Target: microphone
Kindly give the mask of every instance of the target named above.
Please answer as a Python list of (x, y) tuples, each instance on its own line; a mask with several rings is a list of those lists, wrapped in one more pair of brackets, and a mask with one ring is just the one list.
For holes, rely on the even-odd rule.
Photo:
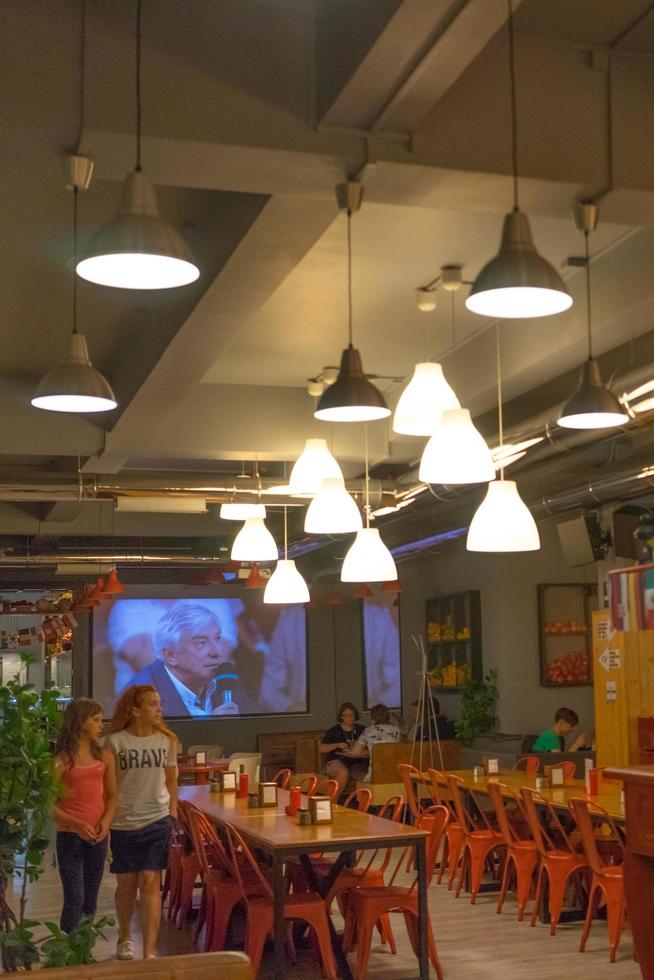
[(217, 667), (217, 671), (212, 682), (214, 690), (211, 696), (212, 715), (239, 714), (240, 710), (239, 705), (233, 699), (240, 688), (240, 680), (233, 662), (224, 662)]

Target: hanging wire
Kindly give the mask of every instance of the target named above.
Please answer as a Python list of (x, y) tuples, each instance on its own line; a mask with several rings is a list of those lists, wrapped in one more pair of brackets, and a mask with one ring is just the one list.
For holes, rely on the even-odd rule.
[(369, 529), (369, 517), (370, 513), (369, 498), (369, 480), (368, 457), (368, 425), (366, 421), (364, 424), (364, 446), (365, 468), (365, 502), (366, 524), (366, 529)]
[(136, 83), (135, 87), (136, 99), (136, 171), (141, 172), (141, 119), (142, 115), (141, 92), (141, 30), (142, 8), (141, 0), (137, 0), (136, 11)]
[(518, 149), (517, 104), (515, 64), (515, 43), (512, 0), (508, 0), (508, 25), (510, 92), (511, 112), (512, 165), (513, 179), (513, 189), (514, 211), (519, 211), (518, 196)]
[(76, 272), (77, 264), (77, 237), (78, 215), (78, 195), (79, 189), (77, 185), (73, 185), (73, 190), (73, 314), (72, 318), (73, 322), (73, 335), (77, 334), (77, 284), (78, 276)]
[(586, 271), (586, 290), (587, 312), (588, 351), (588, 360), (592, 358), (591, 306), (591, 273), (589, 247), (589, 231), (585, 229), (584, 233), (585, 249)]
[(348, 290), (348, 329), (349, 347), (353, 346), (352, 342), (353, 338), (353, 311), (352, 288), (352, 252), (351, 227), (352, 211), (348, 207), (347, 214), (347, 255), (348, 259), (347, 268)]
[(456, 292), (452, 291), (450, 294), (451, 300), (451, 318), (452, 340), (452, 351), (456, 350), (456, 315), (455, 300)]
[(81, 0), (81, 17), (80, 40), (80, 81), (79, 96), (80, 120), (77, 144), (79, 150), (85, 130), (86, 114), (85, 86), (86, 68), (86, 0)]
[[(496, 362), (497, 380), (498, 402), (499, 443), (499, 448), (503, 448), (503, 407), (502, 384), (501, 361), (501, 355), (500, 332), (501, 322), (499, 319), (496, 324)], [(500, 479), (504, 480), (504, 467), (501, 462), (500, 469)], [(499, 460), (503, 460), (504, 456), (502, 452)]]
[(284, 505), (283, 509), (284, 513), (284, 557), (286, 561), (288, 557), (287, 527), (287, 505)]

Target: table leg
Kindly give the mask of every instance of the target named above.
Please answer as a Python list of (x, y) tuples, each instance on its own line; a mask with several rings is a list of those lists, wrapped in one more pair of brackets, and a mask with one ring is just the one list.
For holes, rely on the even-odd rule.
[(635, 950), (644, 980), (654, 980), (654, 937), (652, 903), (654, 880), (654, 861), (652, 857), (634, 853), (627, 848), (624, 861), (625, 888), (628, 912), (632, 928)]
[[(301, 853), (300, 858), (305, 876), (310, 888), (324, 898), (342, 867), (351, 865), (354, 854), (350, 851), (340, 853), (329, 877), (329, 883), (319, 881), (311, 862), (309, 855)], [(331, 943), (341, 980), (354, 980), (344, 952), (341, 940), (335, 929), (330, 915), (328, 914), (328, 925)]]
[(418, 940), (419, 944), (418, 953), (419, 967), (421, 980), (429, 980), (428, 933), (428, 910), (425, 837), (416, 842), (415, 849), (416, 867), (418, 879), (418, 915), (419, 933)]
[(273, 888), (274, 934), (274, 974), (275, 980), (284, 980), (286, 968), (285, 947), (284, 893), (284, 884), (283, 871), (284, 863), (283, 856), (275, 849), (272, 856)]

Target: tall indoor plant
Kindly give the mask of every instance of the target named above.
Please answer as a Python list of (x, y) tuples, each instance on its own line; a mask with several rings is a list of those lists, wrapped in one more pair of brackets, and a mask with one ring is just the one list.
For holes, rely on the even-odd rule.
[(497, 686), (497, 679), (498, 673), (496, 669), (490, 669), (482, 680), (468, 679), (461, 689), (459, 713), (455, 725), (456, 735), (463, 745), (467, 746), (471, 745), (475, 737), (489, 731), (496, 722), (496, 712), (499, 693)]

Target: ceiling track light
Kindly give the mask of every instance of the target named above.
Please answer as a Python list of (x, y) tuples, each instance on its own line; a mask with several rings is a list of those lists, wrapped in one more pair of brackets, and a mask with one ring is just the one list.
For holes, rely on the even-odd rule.
[[(95, 369), (91, 363), (85, 337), (77, 331), (77, 274), (73, 271), (72, 280), (72, 334), (67, 355), (52, 367), (41, 380), (31, 400), (33, 406), (46, 411), (70, 413), (93, 413), (109, 411), (117, 407), (117, 401), (109, 383), (100, 372)], [(80, 190), (89, 187), (94, 164), (89, 158), (73, 155), (69, 159), (69, 180), (67, 186), (71, 188), (73, 193), (73, 269), (77, 259), (78, 195)]]
[(284, 558), (279, 560), (265, 588), (263, 599), (264, 604), (293, 604), (306, 603), (310, 601), (310, 596), (307, 584), (298, 570), (294, 560), (288, 560), (287, 509), (284, 506)]
[(508, 31), (512, 148), (513, 210), (505, 216), (499, 253), (481, 269), (464, 304), (472, 313), (499, 318), (530, 318), (550, 316), (567, 310), (572, 304), (572, 299), (559, 273), (537, 251), (533, 242), (528, 217), (519, 210), (518, 189), (518, 141), (513, 14), (512, 0), (508, 0)]
[(153, 186), (141, 169), (141, 0), (136, 1), (136, 55), (135, 78), (136, 114), (136, 163), (134, 171), (127, 175), (124, 182), (120, 208), (117, 216), (97, 233), (83, 257), (76, 265), (77, 272), (82, 278), (97, 284), (119, 288), (152, 290), (178, 287), (194, 282), (200, 273), (188, 245), (176, 229), (163, 218), (159, 211)]
[(485, 499), (474, 514), (467, 536), (466, 550), (478, 552), (507, 553), (539, 550), (540, 540), (536, 522), (520, 496), (515, 482), (504, 478), (504, 468), (512, 459), (503, 455), (503, 404), (501, 375), (500, 326), (499, 322), (496, 326), (496, 352), (499, 436), (499, 466), (500, 478), (489, 482)]
[(579, 382), (576, 390), (566, 402), (558, 420), (558, 425), (564, 428), (587, 430), (616, 427), (627, 423), (630, 417), (626, 409), (602, 381), (599, 366), (593, 355), (592, 348), (591, 267), (589, 248), (589, 233), (597, 227), (597, 205), (584, 201), (575, 211), (575, 219), (578, 226), (584, 233), (586, 289), (588, 356), (581, 368)]
[(365, 527), (357, 531), (355, 540), (349, 549), (344, 559), (341, 572), (341, 582), (373, 582), (396, 581), (398, 577), (395, 562), (389, 550), (382, 540), (378, 528), (370, 528), (370, 515), (367, 424), (365, 429), (365, 508), (366, 522)]
[(336, 195), (339, 209), (347, 214), (347, 275), (348, 317), (348, 347), (343, 350), (337, 380), (324, 390), (313, 416), (323, 421), (342, 422), (372, 421), (387, 417), (390, 413), (382, 394), (364, 373), (360, 353), (353, 345), (352, 262), (351, 221), (353, 212), (359, 212), (363, 197), (363, 185), (351, 181), (336, 186)]

